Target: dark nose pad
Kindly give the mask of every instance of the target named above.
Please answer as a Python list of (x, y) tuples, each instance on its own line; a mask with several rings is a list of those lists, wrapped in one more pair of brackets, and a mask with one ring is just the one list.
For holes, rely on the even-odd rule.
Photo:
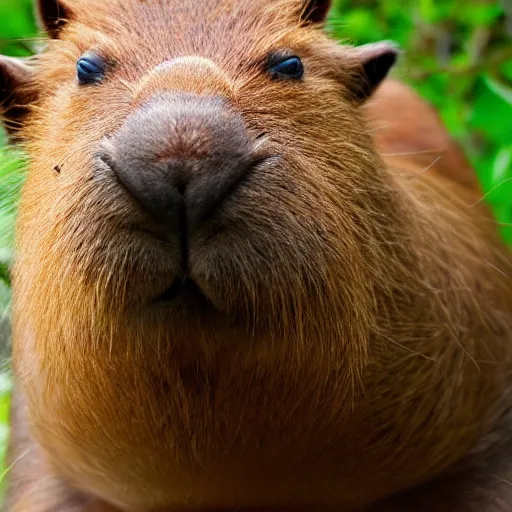
[(174, 229), (185, 220), (187, 229), (192, 230), (229, 195), (250, 167), (252, 158), (249, 140), (242, 118), (221, 98), (197, 96), (190, 94), (171, 94), (159, 96), (141, 108), (129, 118), (112, 139), (113, 154), (110, 158), (118, 179), (134, 198), (140, 202), (156, 221)]

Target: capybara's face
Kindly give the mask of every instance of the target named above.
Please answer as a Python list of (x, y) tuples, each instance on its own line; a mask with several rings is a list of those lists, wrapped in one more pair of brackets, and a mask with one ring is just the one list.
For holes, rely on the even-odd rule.
[(324, 330), (356, 341), (366, 336), (369, 323), (360, 320), (372, 314), (372, 279), (382, 237), (389, 219), (390, 189), (359, 112), (361, 104), (395, 59), (395, 50), (386, 46), (358, 50), (336, 46), (308, 16), (306, 3), (300, 0), (244, 1), (106, 0), (101, 2), (83, 0), (70, 3), (71, 18), (37, 63), (36, 84), (38, 99), (25, 129), (31, 165), (21, 208), (18, 266), (30, 262), (30, 291), (49, 309), (65, 318), (69, 311), (95, 320), (112, 314), (142, 333), (219, 322), (255, 333), (286, 331), (289, 336)]
[(161, 510), (165, 507), (215, 509), (331, 505), (353, 510), (435, 477), (474, 448), (495, 413), (510, 366), (510, 256), (496, 240), (492, 224), (442, 179), (418, 179), (426, 173), (384, 167), (364, 118), (363, 105), (396, 59), (396, 50), (386, 42), (357, 48), (337, 45), (321, 30), (329, 0), (39, 0), (39, 8), (53, 39), (30, 67), (0, 57), (0, 102), (11, 132), (24, 142), (31, 162), (20, 211), (14, 279), (14, 365), (21, 395), (26, 394), (31, 431), (53, 470), (79, 489), (127, 510)]

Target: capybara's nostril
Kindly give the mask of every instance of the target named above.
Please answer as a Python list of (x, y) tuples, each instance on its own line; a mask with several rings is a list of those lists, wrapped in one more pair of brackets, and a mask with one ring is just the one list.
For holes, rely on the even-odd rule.
[(208, 97), (182, 93), (176, 93), (159, 96), (143, 106), (129, 118), (112, 139), (113, 157), (113, 168), (120, 183), (152, 216), (157, 222), (165, 224), (172, 230), (183, 218), (184, 211), (188, 230), (192, 230), (228, 196), (250, 167), (252, 156), (251, 146), (242, 118), (221, 97)]

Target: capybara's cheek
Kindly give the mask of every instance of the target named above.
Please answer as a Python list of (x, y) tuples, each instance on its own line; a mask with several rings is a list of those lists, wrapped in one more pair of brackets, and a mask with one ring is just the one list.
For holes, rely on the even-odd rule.
[[(296, 316), (297, 312), (329, 299), (333, 308), (343, 305), (351, 294), (366, 278), (357, 239), (366, 234), (356, 222), (358, 214), (349, 215), (350, 202), (340, 194), (324, 195), (317, 185), (322, 181), (321, 173), (307, 176), (283, 158), (266, 164), (247, 179), (221, 208), (191, 236), (189, 244), (189, 266), (190, 276), (213, 302), (234, 315), (240, 315), (252, 322), (257, 311), (259, 325), (279, 322), (279, 318)], [(343, 293), (328, 293), (330, 288), (338, 286), (343, 283)]]
[(155, 226), (137, 207), (117, 183), (98, 164), (91, 166), (90, 179), (64, 177), (64, 166), (60, 174), (48, 177), (44, 187), (41, 176), (33, 173), (26, 182), (18, 220), (18, 258), (21, 262), (30, 260), (33, 277), (31, 287), (33, 293), (52, 294), (48, 291), (53, 288), (57, 299), (62, 294), (62, 289), (74, 290), (71, 297), (61, 297), (63, 301), (73, 300), (96, 303), (97, 308), (114, 308), (121, 311), (135, 307), (143, 307), (152, 303), (171, 285), (181, 270), (181, 252), (178, 234), (167, 233)]

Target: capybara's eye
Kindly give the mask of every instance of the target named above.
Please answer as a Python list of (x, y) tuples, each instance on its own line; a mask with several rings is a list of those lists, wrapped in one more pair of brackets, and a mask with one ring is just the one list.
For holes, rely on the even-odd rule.
[(104, 77), (105, 73), (105, 64), (102, 58), (98, 54), (91, 52), (87, 52), (81, 56), (77, 63), (77, 72), (78, 82), (83, 85), (100, 82)]
[(302, 78), (304, 74), (304, 67), (301, 59), (297, 56), (286, 56), (275, 54), (269, 58), (268, 65), (268, 69), (273, 79), (293, 79), (298, 80)]

